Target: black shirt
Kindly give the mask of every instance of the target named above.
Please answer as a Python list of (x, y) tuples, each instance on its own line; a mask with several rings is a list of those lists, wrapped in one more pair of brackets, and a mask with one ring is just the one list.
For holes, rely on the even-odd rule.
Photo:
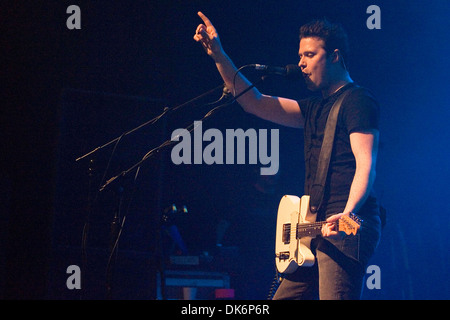
[[(329, 167), (323, 202), (318, 215), (323, 218), (343, 211), (347, 202), (356, 166), (356, 162), (350, 146), (350, 133), (373, 129), (379, 129), (379, 106), (373, 95), (366, 88), (359, 88), (346, 97), (342, 105), (338, 118), (333, 149)], [(341, 94), (356, 85), (349, 83), (327, 98), (313, 97), (299, 101), (300, 108), (305, 120), (304, 126), (305, 146), (305, 194), (309, 194), (310, 188), (315, 176), (320, 150), (324, 135), (327, 118), (333, 104)], [(369, 197), (358, 214), (362, 216), (373, 213), (377, 208), (376, 199), (372, 190)]]

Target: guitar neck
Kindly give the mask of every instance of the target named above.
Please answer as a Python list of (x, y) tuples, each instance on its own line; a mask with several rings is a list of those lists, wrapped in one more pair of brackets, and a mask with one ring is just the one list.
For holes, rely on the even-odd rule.
[(299, 239), (303, 237), (314, 237), (321, 234), (321, 232), (322, 226), (327, 222), (323, 221), (311, 223), (298, 224), (297, 227), (296, 234), (296, 238)]
[[(327, 223), (326, 221), (318, 221), (320, 222), (308, 223), (301, 223), (296, 225), (295, 234), (295, 239), (300, 239), (306, 237), (315, 237), (322, 234), (321, 230), (323, 225)], [(353, 214), (349, 217), (343, 216), (339, 220), (334, 222), (336, 226), (338, 231), (342, 231), (348, 235), (351, 234), (355, 235), (357, 232), (362, 221), (363, 220)], [(283, 230), (282, 241), (288, 244), (291, 238), (291, 224), (289, 223), (283, 225)]]
[[(342, 231), (347, 235), (351, 234), (355, 235), (361, 225), (362, 219), (352, 213), (348, 216), (343, 216), (338, 220), (334, 222), (338, 231)], [(309, 223), (297, 224), (296, 234), (296, 238), (299, 239), (303, 237), (314, 237), (321, 234), (321, 230), (323, 225), (327, 223), (326, 221), (318, 221), (320, 222)]]

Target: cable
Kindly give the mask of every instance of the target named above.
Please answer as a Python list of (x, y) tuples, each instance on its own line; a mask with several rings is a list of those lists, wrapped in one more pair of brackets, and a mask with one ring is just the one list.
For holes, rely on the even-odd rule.
[(277, 270), (274, 277), (274, 278), (267, 297), (267, 300), (272, 300), (275, 294), (283, 279), (279, 274)]
[(205, 104), (207, 106), (215, 105), (216, 104), (227, 98), (232, 94), (226, 85), (227, 84), (223, 84), (223, 92), (221, 97), (217, 100), (213, 102)]
[(235, 87), (236, 79), (237, 74), (239, 74), (239, 72), (245, 68), (253, 66), (251, 64), (247, 64), (247, 65), (242, 66), (238, 68), (234, 74), (233, 79), (233, 96), (236, 97), (236, 91)]

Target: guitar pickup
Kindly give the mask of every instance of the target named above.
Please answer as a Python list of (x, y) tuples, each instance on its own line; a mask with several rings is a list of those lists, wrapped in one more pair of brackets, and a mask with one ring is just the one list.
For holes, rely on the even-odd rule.
[(285, 260), (289, 259), (290, 256), (289, 251), (283, 251), (285, 252), (281, 252), (277, 254), (276, 253), (276, 257), (280, 260)]
[(291, 225), (290, 223), (288, 224), (283, 224), (283, 227), (282, 240), (284, 244), (289, 244), (290, 242), (290, 235), (291, 229)]

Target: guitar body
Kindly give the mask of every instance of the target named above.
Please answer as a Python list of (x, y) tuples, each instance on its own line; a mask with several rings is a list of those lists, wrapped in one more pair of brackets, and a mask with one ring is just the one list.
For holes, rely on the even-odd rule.
[(317, 215), (311, 213), (309, 206), (310, 197), (306, 194), (300, 198), (292, 195), (284, 195), (279, 204), (277, 219), (276, 240), (275, 250), (276, 258), (276, 267), (280, 273), (292, 273), (300, 266), (311, 266), (315, 263), (315, 258), (310, 249), (310, 245), (312, 238), (308, 236), (297, 239), (297, 226), (301, 224), (314, 223)]
[[(310, 212), (310, 196), (305, 195), (300, 198), (292, 195), (284, 195), (279, 204), (277, 220), (275, 253), (276, 259), (276, 266), (279, 272), (288, 274), (294, 272), (300, 266), (309, 267), (315, 264), (315, 257), (310, 249), (311, 240), (316, 236), (321, 234), (321, 229), (325, 221), (316, 222), (316, 215)], [(342, 215), (335, 223), (335, 230), (339, 232), (343, 232), (347, 235), (356, 235), (362, 223), (362, 219), (350, 212), (348, 215)]]

